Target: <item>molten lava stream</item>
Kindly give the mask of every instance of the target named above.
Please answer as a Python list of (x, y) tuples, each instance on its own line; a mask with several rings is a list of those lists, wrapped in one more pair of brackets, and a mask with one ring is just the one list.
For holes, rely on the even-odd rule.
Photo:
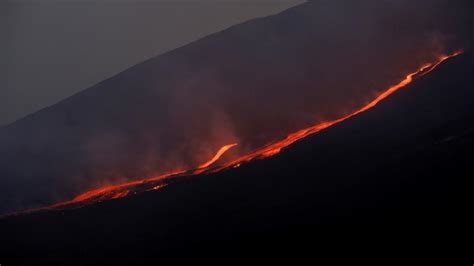
[[(177, 176), (184, 173), (187, 173), (191, 175), (195, 175), (203, 172), (207, 170), (209, 166), (213, 165), (217, 161), (218, 161), (225, 152), (238, 144), (234, 143), (221, 147), (214, 156), (208, 161), (204, 163), (194, 170), (190, 171), (176, 171), (162, 175), (142, 180), (128, 182), (116, 185), (113, 185), (85, 192), (68, 201), (52, 205), (50, 208), (57, 208), (75, 205), (79, 205), (86, 202), (97, 202), (105, 200), (116, 199), (124, 197), (130, 194), (132, 188), (136, 186), (151, 184), (154, 182), (158, 182), (172, 176)], [(162, 183), (154, 186), (150, 189), (143, 189), (146, 190), (156, 190), (168, 185)]]
[(238, 144), (236, 143), (232, 143), (234, 144), (229, 144), (222, 147), (219, 150), (213, 158), (207, 162), (199, 166), (193, 173), (194, 174), (198, 174), (204, 172), (209, 166), (213, 164), (227, 151)]
[(416, 71), (409, 74), (401, 81), (397, 84), (390, 87), (373, 100), (359, 109), (347, 115), (337, 119), (320, 123), (317, 124), (290, 134), (282, 140), (270, 144), (260, 149), (258, 149), (231, 162), (225, 164), (212, 170), (212, 172), (220, 171), (225, 168), (234, 167), (238, 167), (242, 164), (256, 159), (260, 159), (269, 157), (279, 153), (281, 149), (293, 143), (298, 140), (327, 128), (337, 123), (339, 123), (358, 114), (368, 110), (376, 105), (381, 101), (389, 96), (393, 93), (411, 83), (414, 77), (419, 77), (427, 74), (443, 62), (448, 59), (456, 56), (462, 54), (463, 51), (459, 50), (449, 55), (441, 55), (436, 62), (425, 64)]
[[(409, 74), (400, 82), (384, 91), (377, 97), (359, 109), (347, 115), (337, 119), (316, 124), (310, 127), (292, 133), (282, 140), (274, 142), (232, 161), (221, 165), (213, 166), (221, 157), (228, 150), (237, 145), (237, 143), (229, 144), (224, 146), (219, 149), (213, 158), (192, 170), (184, 171), (176, 171), (159, 176), (137, 181), (133, 181), (121, 184), (104, 187), (86, 192), (77, 196), (72, 200), (60, 203), (44, 208), (34, 209), (37, 210), (55, 208), (60, 208), (70, 206), (82, 206), (91, 203), (120, 198), (137, 192), (160, 189), (168, 184), (163, 182), (169, 177), (184, 175), (196, 175), (202, 173), (213, 173), (228, 168), (233, 168), (241, 166), (242, 164), (250, 161), (269, 157), (279, 153), (281, 149), (293, 143), (298, 140), (327, 128), (335, 124), (343, 121), (367, 110), (375, 106), (381, 101), (403, 87), (411, 83), (415, 77), (419, 77), (427, 74), (440, 64), (446, 60), (462, 53), (462, 51), (458, 51), (452, 54), (440, 56), (436, 62), (424, 65), (416, 71)], [(137, 188), (141, 186), (148, 186), (148, 188)]]

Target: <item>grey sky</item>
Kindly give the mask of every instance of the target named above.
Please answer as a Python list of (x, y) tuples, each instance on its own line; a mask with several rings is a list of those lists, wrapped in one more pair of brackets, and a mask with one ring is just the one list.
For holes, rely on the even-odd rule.
[(305, 0), (220, 0), (188, 1), (182, 0), (169, 1), (125, 0), (68, 0), (64, 1), (50, 0), (20, 0), (0, 3), (0, 32), (2, 36), (0, 46), (0, 125), (8, 124), (28, 114), (50, 105), (113, 75), (137, 63), (238, 23), (254, 18), (277, 13), (287, 8), (303, 2)]

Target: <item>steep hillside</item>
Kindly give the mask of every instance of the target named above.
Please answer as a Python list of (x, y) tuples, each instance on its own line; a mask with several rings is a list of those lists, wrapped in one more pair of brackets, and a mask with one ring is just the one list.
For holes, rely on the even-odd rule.
[[(195, 262), (199, 258), (209, 262), (213, 260), (245, 263), (258, 258), (265, 262), (281, 261), (282, 257), (290, 258), (292, 262), (308, 257), (317, 260), (328, 250), (343, 252), (357, 250), (376, 253), (394, 251), (393, 255), (400, 255), (394, 248), (402, 246), (409, 251), (430, 260), (434, 251), (441, 256), (451, 248), (458, 248), (457, 253), (464, 250), (454, 238), (462, 236), (470, 225), (468, 217), (468, 180), (474, 173), (472, 165), (474, 137), (474, 91), (472, 87), (474, 80), (474, 56), (469, 52), (447, 61), (429, 74), (418, 79), (369, 110), (291, 145), (276, 156), (217, 173), (186, 178), (159, 190), (74, 210), (40, 212), (0, 220), (4, 256), (18, 262), (43, 264), (58, 263), (79, 265), (101, 263), (127, 264), (155, 260), (160, 263)], [(361, 239), (374, 242), (363, 245)]]
[(433, 59), (441, 53), (464, 47), (470, 35), (466, 35), (467, 20), (471, 15), (465, 5), (468, 1), (454, 1), (436, 0), (428, 3), (408, 1), (312, 1), (273, 16), (249, 21), (212, 35), (163, 55), (152, 58), (59, 103), (0, 129), (0, 213), (21, 209), (42, 206), (69, 199), (87, 190), (110, 184), (196, 167), (207, 161), (223, 144), (240, 143), (227, 155), (229, 160), (294, 131), (324, 120), (336, 118), (370, 100), (379, 92), (400, 79), (408, 72)]

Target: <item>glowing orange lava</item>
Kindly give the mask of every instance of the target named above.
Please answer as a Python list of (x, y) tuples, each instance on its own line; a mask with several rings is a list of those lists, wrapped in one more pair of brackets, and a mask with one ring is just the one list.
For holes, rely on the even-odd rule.
[(462, 54), (463, 51), (459, 50), (449, 55), (441, 55), (436, 62), (423, 65), (416, 71), (409, 74), (401, 81), (397, 84), (389, 88), (367, 104), (359, 109), (343, 117), (334, 120), (323, 122), (290, 134), (282, 140), (270, 144), (264, 147), (239, 158), (231, 162), (225, 164), (220, 167), (213, 169), (214, 172), (231, 167), (235, 168), (240, 166), (243, 163), (258, 159), (266, 158), (279, 153), (281, 149), (293, 143), (298, 140), (327, 128), (337, 123), (339, 123), (345, 120), (363, 112), (375, 106), (381, 101), (396, 91), (412, 82), (414, 77), (426, 75), (443, 62), (448, 59), (456, 56)]
[(193, 173), (193, 174), (197, 174), (201, 173), (206, 170), (209, 166), (213, 164), (227, 151), (233, 147), (237, 145), (237, 143), (232, 143), (234, 144), (229, 144), (222, 147), (219, 150), (212, 159), (205, 163), (199, 166)]
[(207, 162), (199, 166), (198, 169), (206, 168), (211, 165), (215, 162), (228, 150), (233, 147), (237, 145), (237, 143), (233, 143), (233, 144), (226, 145), (220, 148), (219, 150), (213, 158)]
[[(77, 196), (71, 200), (50, 206), (50, 208), (58, 208), (72, 205), (76, 205), (88, 201), (99, 202), (105, 200), (122, 198), (130, 194), (130, 188), (136, 186), (145, 185), (145, 186), (154, 182), (158, 182), (168, 177), (178, 175), (186, 172), (190, 174), (198, 174), (203, 172), (214, 163), (228, 150), (237, 145), (237, 143), (233, 143), (224, 146), (220, 148), (213, 158), (199, 166), (199, 167), (192, 171), (176, 171), (166, 174), (149, 178), (143, 180), (133, 181), (115, 185), (112, 185), (93, 190), (88, 191)], [(159, 183), (161, 184), (154, 185), (151, 190), (157, 190), (167, 185), (167, 184)]]
[(341, 122), (367, 110), (373, 107), (388, 96), (412, 82), (415, 77), (419, 77), (427, 74), (440, 64), (446, 60), (462, 53), (462, 51), (458, 51), (452, 54), (440, 56), (436, 62), (424, 65), (416, 71), (409, 74), (401, 81), (397, 84), (390, 87), (374, 99), (362, 107), (349, 114), (337, 119), (316, 124), (310, 127), (302, 129), (290, 134), (284, 139), (274, 142), (229, 162), (217, 166), (213, 166), (221, 157), (228, 150), (237, 145), (237, 143), (229, 144), (222, 147), (217, 151), (213, 158), (194, 169), (185, 171), (179, 170), (166, 174), (142, 180), (129, 182), (105, 187), (89, 191), (79, 195), (69, 201), (55, 204), (51, 206), (27, 211), (28, 212), (45, 209), (81, 206), (105, 200), (115, 199), (140, 192), (151, 190), (156, 190), (166, 186), (165, 181), (169, 181), (173, 177), (188, 175), (196, 175), (202, 173), (212, 173), (229, 168), (236, 168), (247, 162), (268, 157), (277, 154), (284, 148), (298, 140), (327, 128), (337, 123)]

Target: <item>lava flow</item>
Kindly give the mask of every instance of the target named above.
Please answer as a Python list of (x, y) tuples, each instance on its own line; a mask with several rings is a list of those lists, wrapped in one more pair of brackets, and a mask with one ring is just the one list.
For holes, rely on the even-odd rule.
[(218, 160), (219, 160), (222, 155), (228, 150), (237, 145), (239, 144), (235, 143), (232, 143), (234, 144), (229, 144), (222, 147), (219, 150), (213, 158), (207, 162), (201, 165), (195, 170), (194, 169), (193, 174), (198, 174), (204, 172), (209, 166), (213, 164)]
[(198, 167), (198, 169), (204, 169), (211, 165), (215, 162), (228, 150), (233, 147), (237, 145), (237, 143), (233, 143), (233, 144), (226, 145), (219, 149), (219, 150), (213, 158), (207, 162)]
[(327, 128), (335, 124), (350, 118), (371, 108), (378, 104), (378, 103), (398, 90), (412, 82), (415, 77), (419, 77), (427, 74), (447, 59), (454, 57), (463, 53), (461, 49), (449, 55), (441, 55), (436, 62), (425, 64), (416, 71), (409, 74), (401, 81), (397, 84), (390, 87), (374, 99), (359, 109), (347, 115), (337, 119), (320, 123), (317, 124), (290, 134), (282, 140), (274, 142), (239, 158), (214, 169), (211, 171), (214, 172), (227, 168), (232, 167), (238, 167), (242, 164), (257, 159), (261, 159), (269, 157), (279, 153), (281, 149), (293, 143), (298, 140)]
[(436, 62), (426, 64), (414, 72), (407, 75), (403, 80), (387, 89), (374, 99), (362, 107), (342, 117), (337, 119), (316, 124), (310, 127), (302, 129), (290, 134), (284, 139), (274, 142), (229, 162), (225, 162), (220, 165), (215, 166), (216, 162), (220, 159), (223, 154), (237, 145), (237, 143), (229, 144), (224, 146), (219, 149), (213, 158), (194, 169), (183, 171), (181, 170), (150, 178), (116, 185), (109, 186), (86, 192), (69, 201), (58, 203), (48, 207), (34, 210), (47, 209), (55, 209), (69, 207), (79, 207), (101, 201), (115, 199), (145, 191), (159, 189), (168, 185), (175, 177), (196, 175), (203, 173), (212, 173), (229, 168), (235, 168), (247, 162), (272, 156), (278, 153), (285, 147), (311, 134), (313, 134), (352, 117), (373, 107), (388, 96), (412, 82), (414, 78), (426, 75), (443, 62), (462, 53), (462, 51), (458, 51), (452, 54), (440, 56)]
[[(131, 193), (135, 194), (145, 190), (156, 190), (166, 186), (167, 184), (162, 181), (168, 177), (173, 176), (178, 176), (185, 173), (191, 175), (195, 175), (204, 172), (212, 165), (221, 158), (224, 153), (233, 147), (237, 145), (237, 143), (233, 143), (224, 146), (219, 149), (213, 158), (193, 170), (187, 171), (176, 171), (166, 174), (142, 180), (128, 182), (116, 185), (109, 186), (89, 191), (81, 194), (69, 201), (63, 202), (51, 206), (48, 208), (59, 208), (69, 206), (79, 206), (85, 202), (92, 203), (112, 199), (116, 199), (124, 197)], [(151, 189), (148, 188), (152, 185)]]
[(160, 189), (168, 185), (165, 181), (168, 177), (184, 175), (184, 174), (193, 175), (199, 174), (205, 171), (219, 159), (228, 150), (237, 145), (237, 143), (233, 143), (224, 146), (220, 148), (213, 158), (193, 170), (185, 171), (178, 170), (165, 174), (141, 180), (133, 181), (104, 187), (88, 191), (81, 194), (68, 201), (61, 202), (45, 207), (36, 208), (10, 214), (8, 215), (15, 215), (19, 214), (51, 209), (73, 208), (107, 200), (118, 199), (131, 194), (135, 194), (139, 192)]

